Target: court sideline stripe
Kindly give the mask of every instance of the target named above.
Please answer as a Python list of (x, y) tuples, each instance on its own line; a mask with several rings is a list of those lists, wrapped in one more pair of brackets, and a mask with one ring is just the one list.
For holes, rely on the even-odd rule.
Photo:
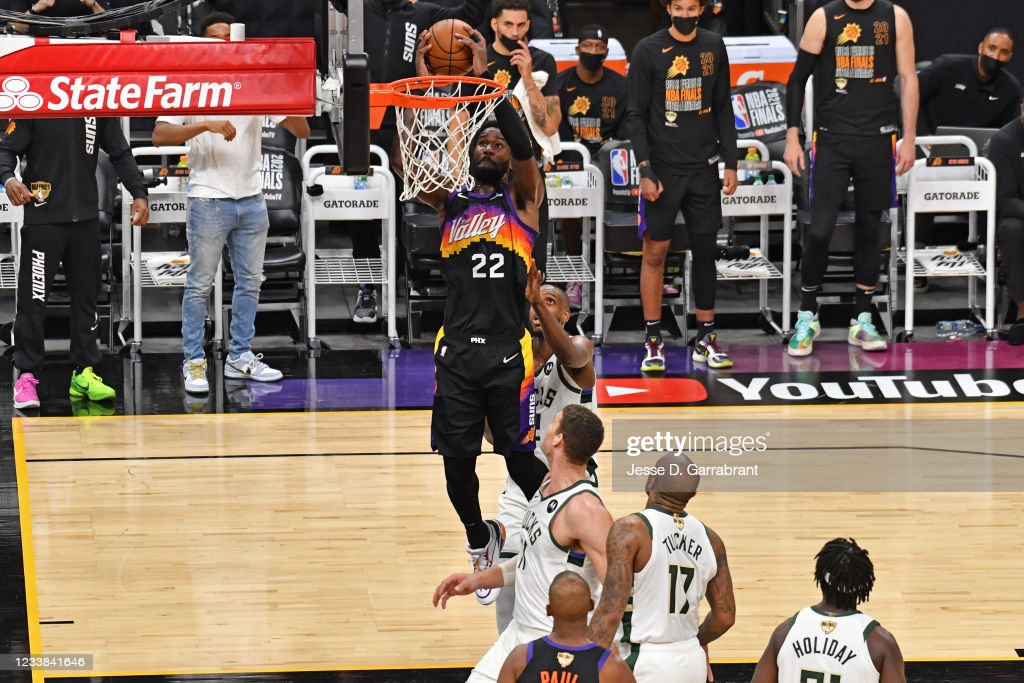
[[(35, 655), (43, 654), (39, 616), (36, 569), (34, 558), (34, 546), (31, 519), (30, 499), (24, 439), (21, 420), (12, 420), (12, 434), (18, 497), (26, 599), (26, 612), (29, 642), (29, 653)], [(44, 671), (40, 669), (32, 669), (32, 683), (44, 683)]]

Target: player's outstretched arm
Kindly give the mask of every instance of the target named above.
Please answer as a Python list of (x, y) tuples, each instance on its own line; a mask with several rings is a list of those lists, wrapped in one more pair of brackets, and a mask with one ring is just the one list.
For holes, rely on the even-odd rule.
[(716, 575), (708, 583), (706, 597), (710, 607), (710, 611), (699, 628), (697, 636), (701, 645), (705, 645), (717, 639), (732, 627), (735, 622), (736, 610), (732, 579), (728, 565), (724, 543), (717, 533), (706, 527), (710, 542), (716, 557), (717, 567)]
[(606, 648), (610, 645), (623, 614), (632, 591), (635, 559), (643, 542), (643, 534), (650, 538), (650, 533), (641, 519), (635, 515), (629, 515), (614, 522), (609, 531), (606, 540), (606, 551), (607, 565), (601, 597), (591, 619), (589, 632), (592, 640)]

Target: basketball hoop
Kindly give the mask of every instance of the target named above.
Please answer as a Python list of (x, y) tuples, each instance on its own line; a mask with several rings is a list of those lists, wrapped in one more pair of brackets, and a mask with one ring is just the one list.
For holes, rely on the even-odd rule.
[(469, 145), (473, 137), (491, 115), (505, 91), (505, 87), (492, 80), (468, 76), (427, 76), (399, 80), (389, 84), (376, 84), (371, 87), (371, 107), (377, 127), (387, 105), (396, 109), (397, 133), (406, 183), (400, 199), (405, 200), (441, 189), (450, 191), (463, 186), (471, 186)]

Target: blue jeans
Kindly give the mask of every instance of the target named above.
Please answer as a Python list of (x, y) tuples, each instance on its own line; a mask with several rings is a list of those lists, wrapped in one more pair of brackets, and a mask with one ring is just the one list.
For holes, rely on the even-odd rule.
[(185, 360), (201, 360), (205, 358), (203, 347), (204, 329), (208, 303), (224, 245), (227, 244), (234, 282), (230, 328), (229, 357), (236, 358), (251, 349), (250, 343), (255, 331), (254, 323), (263, 275), (263, 265), (269, 222), (265, 200), (262, 194), (242, 199), (224, 199), (192, 198), (188, 200), (186, 229), (190, 261), (182, 304), (182, 333)]

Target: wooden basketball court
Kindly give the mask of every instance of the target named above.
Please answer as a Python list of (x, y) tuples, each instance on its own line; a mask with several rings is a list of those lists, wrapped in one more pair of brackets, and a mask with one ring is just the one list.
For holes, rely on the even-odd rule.
[[(456, 598), (445, 611), (431, 606), (432, 589), (448, 572), (468, 570), (461, 527), (447, 497), (439, 459), (427, 451), (428, 411), (343, 412), (76, 418), (23, 418), (13, 422), (32, 653), (94, 654), (93, 672), (47, 674), (47, 678), (140, 674), (394, 669), (471, 666), (496, 639), (494, 608), (478, 606), (472, 597)], [(735, 627), (711, 647), (712, 662), (756, 662), (775, 624), (820, 597), (812, 580), (813, 556), (830, 537), (852, 536), (871, 552), (878, 580), (866, 610), (895, 634), (908, 660), (1011, 659), (1024, 631), (1018, 598), (1024, 569), (1024, 493), (704, 493), (693, 500), (690, 510), (720, 533), (726, 544), (736, 589), (738, 617)], [(613, 419), (811, 419), (821, 424), (802, 446), (827, 450), (835, 419), (978, 419), (1019, 422), (1020, 404), (982, 404), (728, 408), (606, 408), (600, 414), (609, 428)], [(505, 476), (501, 459), (484, 456), (479, 463), (484, 514), (493, 513)], [(643, 507), (645, 495), (602, 488), (608, 508), (617, 517)], [(598, 461), (610, 466), (611, 434)]]

